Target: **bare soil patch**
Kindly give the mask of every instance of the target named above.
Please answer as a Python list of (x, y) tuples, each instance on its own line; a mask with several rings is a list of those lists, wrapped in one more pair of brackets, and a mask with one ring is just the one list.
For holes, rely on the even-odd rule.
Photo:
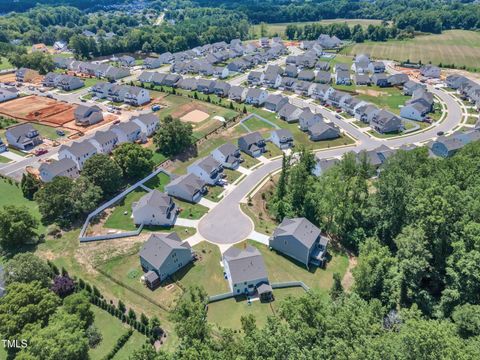
[(193, 110), (186, 114), (180, 118), (183, 121), (195, 123), (199, 123), (209, 118), (210, 115), (200, 110)]
[(206, 107), (201, 104), (197, 102), (191, 102), (187, 103), (180, 106), (175, 109), (171, 114), (173, 118), (181, 118), (191, 112), (198, 110), (205, 113), (207, 111)]
[(357, 264), (357, 258), (351, 254), (349, 254), (349, 261), (347, 270), (342, 280), (342, 284), (343, 288), (347, 291), (349, 291), (354, 281), (352, 270)]
[(387, 96), (388, 94), (385, 92), (380, 91), (376, 90), (368, 89), (356, 89), (356, 92), (362, 94), (377, 97), (383, 96)]

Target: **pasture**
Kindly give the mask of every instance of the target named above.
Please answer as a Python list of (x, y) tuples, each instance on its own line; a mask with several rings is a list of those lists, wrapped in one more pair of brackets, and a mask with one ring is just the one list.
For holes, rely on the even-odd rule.
[(351, 55), (362, 53), (370, 54), (373, 58), (389, 60), (404, 61), (409, 60), (413, 62), (431, 63), (437, 65), (450, 65), (454, 64), (457, 68), (463, 66), (468, 70), (479, 71), (480, 67), (478, 60), (480, 56), (480, 33), (472, 31), (460, 30), (449, 30), (439, 34), (419, 35), (413, 39), (403, 40), (392, 40), (385, 42), (368, 42), (355, 44), (342, 50), (342, 54)]

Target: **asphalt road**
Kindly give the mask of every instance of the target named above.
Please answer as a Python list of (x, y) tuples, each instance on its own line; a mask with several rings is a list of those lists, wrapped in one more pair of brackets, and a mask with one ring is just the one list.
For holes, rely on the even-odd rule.
[[(251, 219), (241, 211), (239, 204), (251, 191), (258, 184), (270, 174), (281, 168), (281, 159), (277, 159), (261, 166), (248, 175), (237, 187), (224, 197), (218, 205), (200, 220), (198, 228), (200, 235), (212, 243), (221, 244), (233, 244), (247, 239), (254, 229)], [(346, 132), (357, 138), (357, 144), (353, 146), (322, 151), (317, 152), (317, 156), (324, 158), (339, 157), (351, 150), (371, 150), (383, 144), (392, 147), (396, 147), (429, 141), (437, 136), (438, 131), (448, 132), (457, 126), (462, 118), (462, 110), (458, 103), (449, 95), (442, 91), (429, 87), (430, 91), (439, 97), (446, 105), (448, 110), (446, 118), (438, 125), (423, 132), (393, 139), (377, 139), (364, 134), (352, 125), (336, 118), (332, 113), (315, 106), (322, 114), (340, 127)]]

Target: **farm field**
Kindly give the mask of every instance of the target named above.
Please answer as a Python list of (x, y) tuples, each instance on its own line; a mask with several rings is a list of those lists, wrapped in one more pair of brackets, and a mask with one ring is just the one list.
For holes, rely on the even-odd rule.
[(360, 53), (368, 53), (374, 58), (417, 62), (448, 65), (453, 64), (457, 67), (464, 66), (469, 70), (476, 70), (480, 69), (478, 59), (480, 56), (480, 33), (472, 31), (460, 30), (448, 30), (441, 34), (421, 35), (409, 40), (392, 40), (385, 42), (367, 42), (353, 45), (342, 50), (342, 54), (352, 55)]
[[(303, 22), (281, 23), (271, 23), (265, 24), (267, 32), (267, 36), (284, 35), (286, 27), (289, 25), (293, 25), (302, 26), (309, 24), (316, 24), (327, 25), (335, 23), (345, 23), (352, 27), (358, 24), (362, 26), (362, 27), (366, 27), (371, 24), (373, 25), (377, 25), (381, 24), (382, 20), (368, 19), (328, 19), (319, 21), (311, 22)], [(255, 37), (261, 37), (261, 24), (251, 26), (250, 33)]]

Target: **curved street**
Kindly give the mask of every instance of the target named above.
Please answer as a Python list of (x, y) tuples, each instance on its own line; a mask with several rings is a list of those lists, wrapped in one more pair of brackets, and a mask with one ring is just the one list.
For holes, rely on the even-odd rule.
[[(258, 184), (270, 174), (280, 169), (282, 160), (276, 159), (262, 165), (249, 174), (209, 212), (201, 219), (198, 225), (198, 229), (200, 236), (212, 243), (225, 245), (237, 243), (246, 239), (253, 233), (254, 227), (251, 219), (241, 211), (239, 204)], [(351, 124), (337, 118), (330, 112), (319, 106), (308, 104), (349, 134), (357, 139), (356, 145), (316, 152), (324, 158), (338, 157), (351, 150), (371, 150), (382, 144), (392, 147), (398, 147), (428, 141), (436, 137), (438, 131), (449, 132), (459, 125), (462, 119), (462, 109), (452, 96), (429, 85), (428, 90), (440, 98), (447, 108), (447, 115), (441, 123), (435, 124), (429, 129), (421, 132), (390, 139), (377, 139), (367, 135)]]

